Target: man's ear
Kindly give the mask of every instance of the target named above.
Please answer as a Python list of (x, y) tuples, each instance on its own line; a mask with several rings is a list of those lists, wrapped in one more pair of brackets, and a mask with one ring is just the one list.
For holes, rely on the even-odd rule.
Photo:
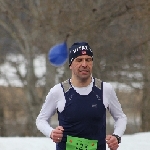
[(72, 69), (71, 65), (69, 68)]

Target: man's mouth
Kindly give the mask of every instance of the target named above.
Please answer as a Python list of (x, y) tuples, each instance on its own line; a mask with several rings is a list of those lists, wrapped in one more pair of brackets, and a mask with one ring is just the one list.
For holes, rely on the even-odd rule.
[(83, 74), (88, 74), (90, 72), (87, 70), (80, 70), (80, 73)]
[(80, 70), (80, 72), (90, 72), (87, 70)]

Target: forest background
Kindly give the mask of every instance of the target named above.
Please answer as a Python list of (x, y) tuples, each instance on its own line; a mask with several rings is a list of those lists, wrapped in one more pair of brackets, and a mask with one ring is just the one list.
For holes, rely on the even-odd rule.
[[(124, 134), (130, 134), (138, 132), (145, 132), (150, 131), (150, 17), (150, 0), (126, 0), (122, 1), (118, 0), (107, 1), (103, 0), (80, 0), (76, 1), (58, 0), (25, 0), (27, 1), (17, 0), (12, 1), (6, 0), (0, 0), (0, 136), (43, 136), (37, 129), (35, 123), (36, 118), (39, 113), (48, 91), (57, 83), (65, 80), (70, 77), (70, 71), (67, 62), (64, 66), (56, 68), (49, 63), (47, 54), (50, 48), (54, 45), (63, 42), (68, 35), (67, 43), (69, 48), (74, 42), (81, 41), (85, 41), (89, 43), (94, 53), (94, 61), (93, 76), (107, 82), (111, 82), (115, 89), (119, 100), (122, 105), (123, 110), (128, 118), (127, 130)], [(109, 114), (107, 114), (107, 132), (110, 133), (113, 129), (113, 121)], [(53, 127), (58, 124), (57, 119), (57, 114), (50, 120)], [(38, 67), (36, 64), (36, 60), (39, 60)], [(19, 85), (14, 82), (15, 80), (19, 81)]]

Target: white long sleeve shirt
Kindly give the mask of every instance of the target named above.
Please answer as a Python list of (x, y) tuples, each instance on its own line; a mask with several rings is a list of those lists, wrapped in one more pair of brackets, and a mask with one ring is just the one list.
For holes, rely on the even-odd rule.
[[(53, 129), (49, 123), (49, 122), (51, 118), (55, 113), (58, 108), (59, 113), (60, 112), (62, 112), (65, 106), (66, 101), (64, 95), (63, 88), (62, 88), (60, 83), (51, 88), (47, 96), (46, 97), (45, 102), (43, 105), (39, 115), (38, 116), (36, 120), (36, 124), (38, 129), (47, 137), (50, 137), (50, 135)], [(115, 122), (114, 125), (114, 134), (119, 135), (120, 137), (124, 134), (125, 128), (126, 130), (127, 119), (126, 115), (123, 113), (122, 109), (115, 92), (111, 84), (109, 83), (103, 82), (103, 103), (105, 107), (109, 111)], [(92, 82), (86, 87), (74, 87), (75, 91), (81, 95), (87, 95), (91, 92), (93, 84), (93, 79)]]

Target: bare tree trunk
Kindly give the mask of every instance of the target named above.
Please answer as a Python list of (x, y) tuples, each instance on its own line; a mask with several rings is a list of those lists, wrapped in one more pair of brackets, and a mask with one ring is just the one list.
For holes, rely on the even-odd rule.
[(148, 78), (145, 76), (144, 82), (143, 93), (142, 107), (141, 111), (142, 109), (141, 116), (142, 122), (141, 129), (144, 133), (144, 131), (149, 131), (150, 129), (150, 96), (149, 91), (150, 93), (150, 87), (149, 89), (150, 85), (150, 80), (148, 83)]
[(146, 50), (144, 51), (146, 51), (144, 59), (145, 63), (145, 68), (144, 72), (145, 71), (143, 75), (144, 79), (143, 80), (144, 84), (143, 89), (143, 97), (142, 102), (141, 117), (142, 120), (141, 129), (143, 132), (146, 131), (150, 131), (150, 54), (149, 47), (146, 46)]
[(1, 93), (0, 94), (0, 136), (3, 136), (1, 137), (5, 136), (5, 130), (4, 117), (4, 108), (3, 97)]
[(4, 110), (1, 106), (0, 109), (0, 136), (3, 136), (1, 137), (5, 136), (5, 132), (4, 121)]

